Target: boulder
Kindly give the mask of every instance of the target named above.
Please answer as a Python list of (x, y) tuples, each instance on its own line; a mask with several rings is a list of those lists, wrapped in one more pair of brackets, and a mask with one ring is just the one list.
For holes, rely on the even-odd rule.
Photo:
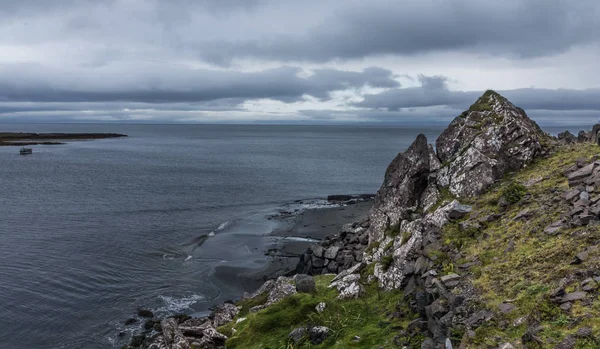
[(335, 287), (339, 293), (338, 299), (355, 299), (360, 297), (366, 291), (360, 282), (361, 274), (349, 274), (338, 280), (332, 282), (329, 287), (331, 288)]
[(586, 178), (592, 175), (594, 168), (597, 165), (594, 163), (592, 163), (579, 169), (569, 174), (568, 177), (569, 186), (574, 187), (584, 183)]
[(240, 309), (232, 303), (224, 303), (216, 308), (209, 317), (212, 323), (212, 326), (216, 328), (225, 324), (233, 320), (233, 318), (239, 314)]
[(299, 343), (305, 339), (307, 335), (307, 328), (303, 327), (299, 328), (297, 328), (293, 330), (292, 330), (288, 336), (289, 340), (293, 342), (294, 343)]
[(153, 312), (147, 309), (145, 309), (141, 308), (137, 310), (138, 317), (139, 316), (145, 318), (153, 318), (154, 316)]
[(316, 287), (314, 277), (309, 275), (303, 274), (299, 274), (295, 276), (295, 278), (296, 292), (301, 293), (315, 293), (316, 291)]
[(571, 302), (584, 299), (587, 295), (587, 292), (581, 291), (579, 292), (574, 292), (565, 294), (562, 298), (561, 297), (560, 303), (564, 303)]
[(600, 145), (600, 133), (599, 135), (600, 129), (600, 124), (595, 124), (592, 129), (592, 131), (590, 135), (590, 141), (595, 144)]
[(325, 341), (328, 337), (331, 331), (328, 327), (322, 326), (314, 326), (309, 329), (309, 338), (312, 344), (317, 345), (318, 345)]
[(558, 134), (557, 137), (560, 143), (565, 144), (570, 144), (577, 143), (577, 137), (568, 131), (566, 131)]
[(446, 166), (440, 169), (438, 176), (438, 184), (448, 188), (452, 194), (458, 197), (471, 197), (481, 194), (495, 182), (503, 177), (505, 173), (517, 170), (532, 162), (537, 156), (543, 154), (546, 150), (542, 144), (551, 138), (538, 127), (521, 108), (516, 107), (505, 98), (493, 91), (487, 91), (467, 110), (453, 120), (447, 129), (443, 131), (436, 141), (437, 156)]
[(340, 249), (340, 247), (338, 246), (331, 246), (325, 251), (324, 256), (324, 257), (328, 259), (333, 260), (335, 259)]

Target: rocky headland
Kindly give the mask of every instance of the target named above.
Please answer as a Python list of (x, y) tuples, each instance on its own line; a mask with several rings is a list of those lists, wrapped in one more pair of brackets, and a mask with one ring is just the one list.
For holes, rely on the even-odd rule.
[(367, 216), (344, 226), (336, 233), (313, 245), (302, 254), (294, 276), (282, 276), (264, 283), (259, 289), (236, 302), (229, 302), (216, 308), (209, 317), (200, 319), (183, 316), (149, 320), (146, 333), (135, 337), (129, 348), (407, 348), (418, 349), (481, 348), (500, 349), (523, 348), (600, 348), (600, 342), (600, 169), (599, 126), (575, 136), (567, 132), (556, 138), (545, 133), (520, 109), (495, 92), (487, 91), (467, 111), (456, 117), (435, 142), (435, 148), (420, 134), (410, 147), (391, 162)]
[(64, 141), (101, 139), (127, 137), (127, 135), (114, 133), (33, 133), (11, 132), (0, 132), (0, 146), (14, 146), (37, 145), (56, 145), (65, 144)]

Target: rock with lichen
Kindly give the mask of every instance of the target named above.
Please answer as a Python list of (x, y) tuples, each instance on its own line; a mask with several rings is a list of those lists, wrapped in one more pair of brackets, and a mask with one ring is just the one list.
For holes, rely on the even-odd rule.
[(544, 133), (536, 123), (527, 116), (524, 110), (515, 106), (505, 98), (493, 91), (487, 91), (466, 111), (454, 119), (448, 127), (436, 140), (437, 155), (444, 165), (440, 170), (438, 177), (438, 184), (448, 188), (452, 194), (458, 197), (472, 197), (482, 193), (508, 172), (517, 170), (529, 164), (537, 157), (545, 153), (547, 144), (551, 137)]

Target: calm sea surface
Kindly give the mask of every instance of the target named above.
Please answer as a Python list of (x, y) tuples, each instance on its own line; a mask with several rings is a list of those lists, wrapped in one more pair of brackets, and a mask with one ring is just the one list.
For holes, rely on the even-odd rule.
[(244, 288), (233, 278), (220, 279), (213, 273), (217, 266), (257, 268), (265, 263), (264, 248), (272, 238), (266, 236), (274, 227), (265, 217), (281, 208), (294, 208), (294, 200), (309, 199), (310, 207), (318, 206), (328, 194), (376, 193), (388, 163), (412, 142), (418, 132), (424, 132), (432, 142), (442, 129), (404, 129), (396, 127), (315, 126), (168, 125), (35, 124), (24, 125), (2, 124), (0, 131), (63, 132), (115, 132), (129, 134), (129, 138), (74, 142), (58, 146), (34, 146), (33, 156), (19, 156), (17, 147), (0, 147), (0, 348), (101, 348), (120, 347), (127, 336), (119, 338), (119, 332), (131, 333), (140, 325), (124, 326), (124, 321), (135, 314), (138, 307), (148, 308), (159, 314), (180, 312), (201, 313), (217, 303), (240, 296)]

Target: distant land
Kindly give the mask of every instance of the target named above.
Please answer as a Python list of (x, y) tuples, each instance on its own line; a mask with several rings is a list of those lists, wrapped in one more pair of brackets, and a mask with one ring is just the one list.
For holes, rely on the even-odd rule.
[(124, 134), (110, 133), (33, 133), (11, 132), (2, 132), (0, 135), (0, 146), (13, 146), (36, 145), (56, 145), (64, 144), (66, 143), (61, 141), (75, 140), (81, 140), (102, 139), (111, 138), (128, 137)]

